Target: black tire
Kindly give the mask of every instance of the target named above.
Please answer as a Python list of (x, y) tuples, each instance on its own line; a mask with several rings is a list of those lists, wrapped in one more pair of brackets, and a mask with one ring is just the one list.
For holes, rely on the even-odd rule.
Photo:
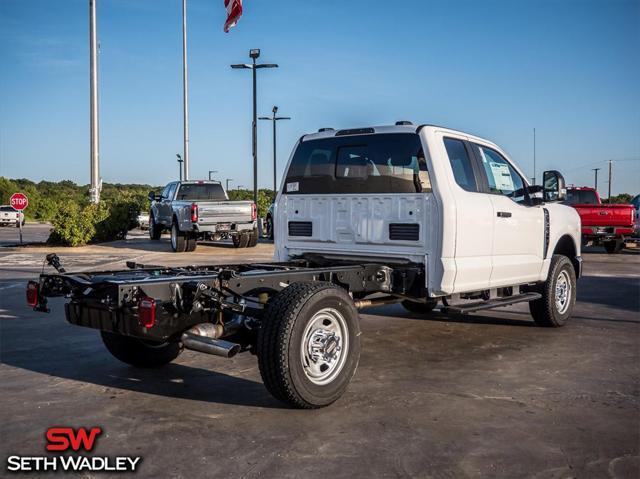
[(244, 233), (240, 233), (233, 236), (232, 235), (232, 239), (234, 247), (239, 248), (246, 248), (249, 242), (249, 235)]
[(609, 254), (617, 254), (621, 253), (624, 247), (624, 243), (622, 241), (614, 240), (612, 241), (608, 241), (603, 244), (605, 251)]
[[(542, 295), (542, 298), (529, 302), (529, 306), (530, 312), (536, 324), (543, 327), (562, 327), (571, 316), (575, 304), (576, 296), (576, 278), (574, 268), (570, 260), (566, 256), (560, 255), (554, 255), (552, 258), (547, 280), (534, 290)], [(560, 306), (556, 300), (556, 287), (561, 277), (564, 277), (564, 281), (569, 285), (566, 306)]]
[(101, 337), (107, 349), (114, 357), (123, 362), (136, 367), (143, 368), (157, 368), (165, 365), (171, 362), (179, 356), (182, 351), (182, 349), (179, 343), (155, 343), (149, 342), (136, 338), (103, 331), (101, 331)]
[[(360, 355), (360, 335), (358, 313), (347, 291), (327, 282), (292, 283), (272, 299), (262, 320), (257, 340), (257, 353), (260, 372), (266, 387), (273, 396), (295, 408), (309, 409), (327, 406), (337, 400), (345, 391), (356, 370)], [(304, 366), (304, 351), (311, 348), (302, 346), (305, 342), (310, 344), (317, 331), (327, 331), (321, 328), (312, 330), (312, 320), (328, 328), (333, 322), (341, 332), (338, 340), (329, 338), (329, 342), (322, 343), (324, 348), (330, 347), (329, 354), (333, 351), (342, 352), (334, 361), (339, 361), (323, 371), (322, 366), (328, 364), (320, 358), (320, 374), (328, 374), (327, 378), (315, 381), (309, 378), (309, 368)], [(338, 314), (332, 319), (315, 315), (323, 311), (327, 314)], [(323, 349), (322, 354), (328, 353)]]
[(274, 226), (273, 219), (271, 215), (268, 215), (266, 219), (267, 238), (271, 240), (275, 239), (274, 238)]
[(254, 247), (257, 245), (258, 241), (259, 233), (257, 228), (254, 228), (253, 232), (249, 235), (249, 239), (248, 242), (247, 247)]
[(181, 253), (186, 251), (187, 244), (186, 235), (185, 233), (180, 231), (178, 227), (177, 222), (174, 220), (172, 224), (171, 231), (171, 246), (173, 251), (176, 252)]
[(151, 240), (159, 240), (161, 236), (162, 230), (161, 226), (157, 224), (156, 223), (154, 218), (153, 215), (150, 215), (149, 220), (149, 235)]
[(195, 234), (191, 234), (186, 236), (186, 252), (192, 252), (196, 250), (197, 246), (197, 237)]
[(405, 300), (401, 303), (404, 308), (410, 312), (418, 314), (428, 314), (436, 307), (438, 303), (438, 299), (427, 299), (427, 302), (423, 303)]

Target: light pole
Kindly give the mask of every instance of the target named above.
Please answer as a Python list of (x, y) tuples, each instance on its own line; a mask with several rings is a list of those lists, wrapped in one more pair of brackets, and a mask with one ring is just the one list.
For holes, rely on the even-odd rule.
[(208, 179), (211, 181), (212, 178), (211, 177), (212, 173), (218, 173), (218, 170), (209, 170), (208, 173)]
[(276, 138), (276, 125), (277, 121), (282, 120), (290, 120), (291, 117), (276, 116), (278, 110), (278, 106), (273, 106), (272, 113), (274, 114), (270, 117), (260, 117), (259, 120), (271, 120), (273, 124), (273, 184), (274, 200), (277, 192), (277, 175), (276, 171), (277, 167)]
[(97, 41), (96, 0), (89, 0), (90, 18), (89, 26), (90, 34), (90, 190), (90, 201), (93, 203), (98, 203), (100, 198), (100, 192), (101, 186), (100, 182), (99, 161), (99, 135), (98, 112), (98, 74)]
[(186, 0), (182, 0), (182, 31), (183, 77), (183, 143), (184, 165), (184, 176), (185, 180), (189, 180), (189, 135), (188, 112), (188, 81), (187, 58), (187, 39)]
[(608, 180), (608, 198), (607, 203), (611, 204), (611, 194), (612, 174), (612, 160), (608, 160), (608, 173), (609, 171)]
[(234, 180), (232, 179), (228, 179), (224, 180), (226, 181), (226, 191), (229, 191), (229, 182)]
[(257, 171), (257, 85), (256, 70), (260, 68), (277, 68), (278, 64), (257, 64), (256, 60), (260, 55), (260, 49), (251, 49), (249, 55), (252, 60), (252, 64), (232, 64), (230, 68), (237, 69), (248, 69), (252, 70), (253, 98), (252, 143), (253, 169), (253, 189), (254, 203), (257, 204), (258, 198)]
[(595, 174), (594, 188), (597, 192), (598, 186), (598, 171), (602, 168), (595, 168), (591, 169), (593, 170)]
[(184, 160), (182, 158), (180, 154), (176, 154), (178, 165), (179, 163), (179, 180), (182, 181), (182, 172), (183, 174), (182, 164)]
[(241, 188), (245, 188), (244, 187), (243, 185), (238, 185), (237, 188), (238, 193), (241, 189)]

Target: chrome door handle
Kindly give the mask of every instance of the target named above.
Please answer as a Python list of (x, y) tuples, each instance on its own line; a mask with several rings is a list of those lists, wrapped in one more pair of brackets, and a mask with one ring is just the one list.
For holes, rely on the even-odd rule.
[(512, 216), (512, 213), (510, 212), (499, 211), (498, 213), (497, 211), (497, 216), (503, 218), (508, 218)]

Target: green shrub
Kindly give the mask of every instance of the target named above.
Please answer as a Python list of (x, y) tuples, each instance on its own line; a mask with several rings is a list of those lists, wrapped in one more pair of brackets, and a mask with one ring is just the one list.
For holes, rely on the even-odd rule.
[(108, 216), (96, 223), (96, 233), (93, 241), (112, 241), (118, 239), (125, 239), (127, 232), (137, 226), (137, 218), (140, 212), (140, 207), (135, 201), (127, 200), (120, 200), (107, 205)]
[(89, 204), (83, 207), (72, 201), (65, 202), (57, 211), (52, 221), (53, 229), (48, 241), (50, 243), (71, 246), (81, 246), (92, 242), (111, 241), (125, 238), (128, 231), (136, 226), (139, 208), (135, 201), (122, 200), (108, 203), (104, 202), (97, 204)]

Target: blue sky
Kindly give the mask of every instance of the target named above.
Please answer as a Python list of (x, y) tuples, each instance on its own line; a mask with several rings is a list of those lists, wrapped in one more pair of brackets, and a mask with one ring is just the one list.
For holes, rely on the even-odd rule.
[[(562, 170), (570, 183), (592, 185), (594, 167), (602, 167), (599, 177), (601, 191), (605, 191), (606, 159), (627, 160), (614, 162), (613, 193), (640, 191), (640, 23), (640, 1), (432, 1), (244, 0), (245, 14), (229, 35), (221, 31), (225, 16), (222, 0), (188, 0), (192, 177), (206, 177), (208, 170), (219, 170), (218, 178), (234, 178), (233, 185), (251, 186), (251, 87), (249, 71), (230, 70), (228, 64), (246, 62), (249, 48), (262, 48), (262, 61), (280, 63), (280, 69), (259, 71), (259, 115), (268, 115), (273, 104), (293, 120), (279, 123), (279, 173), (299, 135), (327, 126), (339, 128), (386, 124), (402, 119), (449, 126), (490, 138), (503, 147), (531, 176), (533, 172), (532, 129), (536, 126), (538, 171), (551, 168)], [(88, 0), (0, 0), (0, 176), (89, 182)], [(163, 184), (177, 176), (175, 154), (182, 151), (181, 100), (181, 0), (98, 0), (98, 27), (100, 43), (100, 109), (101, 166), (103, 181)], [(271, 131), (269, 122), (259, 122), (259, 186), (271, 186)]]

